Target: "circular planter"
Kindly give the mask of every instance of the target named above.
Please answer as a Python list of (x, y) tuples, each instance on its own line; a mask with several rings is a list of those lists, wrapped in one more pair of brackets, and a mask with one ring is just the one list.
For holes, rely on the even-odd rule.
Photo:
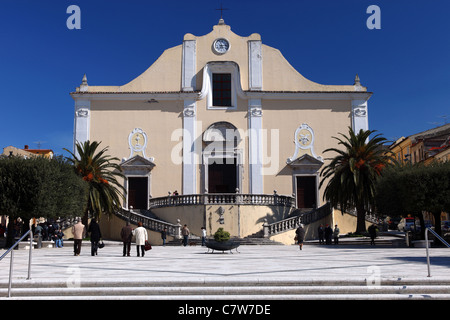
[(208, 253), (210, 248), (214, 253), (214, 250), (223, 251), (221, 252), (227, 251), (229, 250), (232, 254), (231, 250), (236, 249), (236, 250), (238, 253), (237, 248), (239, 247), (240, 243), (236, 241), (229, 240), (224, 242), (218, 242), (214, 240), (210, 240), (206, 242), (206, 245), (208, 249)]

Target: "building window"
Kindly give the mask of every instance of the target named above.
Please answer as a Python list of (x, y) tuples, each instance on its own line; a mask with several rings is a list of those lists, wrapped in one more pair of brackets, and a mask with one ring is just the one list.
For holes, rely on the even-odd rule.
[(232, 106), (231, 89), (231, 73), (214, 73), (212, 81), (213, 93), (213, 106), (230, 107)]

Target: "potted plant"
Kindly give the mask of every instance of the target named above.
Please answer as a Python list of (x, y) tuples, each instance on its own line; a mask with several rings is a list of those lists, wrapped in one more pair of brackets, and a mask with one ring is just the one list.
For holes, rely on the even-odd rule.
[(214, 250), (218, 250), (223, 252), (227, 250), (229, 250), (236, 249), (240, 245), (238, 241), (236, 241), (230, 240), (230, 233), (226, 231), (222, 228), (218, 228), (218, 229), (214, 235), (214, 240), (209, 240), (206, 242), (206, 246), (214, 252)]

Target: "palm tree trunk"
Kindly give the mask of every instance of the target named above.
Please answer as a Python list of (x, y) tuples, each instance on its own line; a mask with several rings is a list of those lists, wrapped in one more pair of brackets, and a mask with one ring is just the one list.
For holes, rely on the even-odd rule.
[(366, 212), (364, 206), (359, 205), (359, 206), (356, 207), (357, 215), (357, 225), (356, 232), (357, 234), (361, 234), (365, 232), (366, 231), (365, 216)]

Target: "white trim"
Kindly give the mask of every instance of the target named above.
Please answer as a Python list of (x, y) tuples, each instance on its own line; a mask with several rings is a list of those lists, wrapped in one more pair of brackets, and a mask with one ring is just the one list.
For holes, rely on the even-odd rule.
[[(146, 146), (147, 148), (148, 139), (147, 134), (140, 128), (136, 128), (129, 134), (128, 138), (128, 142), (130, 150), (130, 153), (129, 158), (131, 158), (136, 154), (142, 153), (143, 158), (147, 158), (145, 152)], [(135, 134), (142, 135), (143, 139), (143, 144), (140, 144), (139, 142), (135, 145), (133, 145), (132, 140), (132, 138)], [(153, 162), (155, 160), (153, 159), (149, 159)]]
[[(288, 158), (286, 162), (289, 164), (297, 159), (297, 158), (299, 154), (300, 150), (309, 150), (312, 156), (318, 160), (323, 162), (323, 158), (319, 156), (316, 155), (314, 151), (314, 145), (315, 135), (313, 130), (308, 124), (304, 123), (303, 122), (296, 130), (294, 134), (294, 141), (296, 149), (295, 150), (294, 155), (290, 158)], [(310, 133), (310, 137), (309, 142), (306, 146), (300, 143), (298, 137), (298, 136), (302, 130), (306, 130)]]
[(215, 159), (219, 159), (236, 158), (236, 175), (237, 187), (240, 193), (242, 189), (243, 173), (243, 152), (241, 149), (227, 150), (220, 150), (214, 149), (214, 155), (211, 154), (211, 152), (203, 151), (202, 155), (203, 161), (203, 171), (204, 175), (203, 184), (204, 189), (203, 192), (208, 193), (208, 188), (209, 182), (208, 178), (209, 176), (208, 171), (208, 167), (210, 163), (210, 160)]
[(183, 40), (182, 63), (182, 91), (191, 91), (195, 90), (196, 84), (196, 40)]
[(315, 177), (315, 189), (316, 195), (315, 200), (316, 204), (315, 204), (317, 209), (321, 206), (319, 205), (320, 201), (319, 186), (320, 181), (319, 177), (320, 177), (319, 171), (315, 173), (294, 173), (292, 176), (294, 181), (293, 184), (294, 188), (293, 195), (295, 195), (295, 203), (296, 209), (298, 204), (297, 185), (297, 177)]
[(249, 99), (248, 104), (248, 119), (249, 139), (248, 137), (249, 144), (248, 148), (249, 152), (249, 192), (252, 194), (264, 194), (263, 175), (262, 173), (263, 167), (262, 161), (263, 157), (263, 150), (262, 127), (262, 111), (261, 100), (257, 99)]
[[(239, 70), (237, 64), (233, 62), (211, 62), (205, 65), (203, 75), (203, 85), (201, 94), (199, 96), (200, 100), (206, 97), (207, 109), (214, 110), (237, 110), (237, 95), (243, 95), (240, 83), (240, 75)], [(213, 97), (212, 78), (214, 73), (231, 73), (231, 106), (227, 107), (223, 106), (213, 106)]]
[[(208, 92), (210, 85), (207, 81), (203, 81), (201, 92), (112, 92), (93, 93), (72, 92), (71, 95), (74, 100), (97, 100), (138, 101), (147, 101), (152, 99), (159, 100), (183, 100), (188, 99), (197, 100), (201, 100), (205, 98)], [(237, 96), (243, 99), (258, 99), (291, 100), (362, 100), (367, 101), (371, 96), (372, 92), (326, 92), (282, 92), (260, 91), (243, 91), (240, 85), (240, 81), (235, 86)], [(208, 65), (204, 67), (203, 75), (203, 79), (211, 78), (207, 75)], [(238, 69), (236, 79), (240, 79), (240, 74)]]
[(248, 42), (249, 64), (249, 90), (262, 90), (263, 86), (262, 67), (263, 66), (262, 59), (262, 44), (261, 40), (250, 40)]
[(149, 201), (151, 194), (150, 190), (151, 184), (151, 174), (150, 172), (146, 175), (136, 175), (134, 174), (130, 175), (126, 175), (124, 181), (124, 186), (126, 190), (126, 194), (124, 206), (128, 211), (129, 209), (129, 183), (128, 179), (131, 178), (147, 178), (147, 197), (146, 195), (147, 203), (147, 207), (144, 209), (148, 210), (149, 208)]
[(129, 185), (128, 180), (129, 177), (139, 177), (143, 178), (146, 177), (148, 178), (147, 201), (147, 210), (148, 208), (148, 201), (151, 194), (151, 171), (156, 165), (150, 160), (138, 155), (136, 155), (131, 158), (122, 162), (120, 165), (123, 171), (125, 177), (124, 182), (124, 186), (127, 192), (127, 196), (125, 198), (124, 202), (124, 207), (127, 208), (129, 203), (128, 198)]
[(197, 163), (196, 157), (197, 155), (196, 150), (197, 146), (196, 137), (197, 128), (196, 117), (196, 100), (184, 100), (183, 121), (183, 170), (182, 172), (183, 178), (182, 182), (183, 194), (193, 194), (197, 193), (197, 177), (196, 173), (197, 169), (196, 163)]
[(351, 119), (352, 117), (352, 128), (355, 133), (359, 133), (360, 129), (366, 130), (369, 130), (368, 117), (368, 105), (367, 100), (352, 100)]
[(90, 125), (91, 111), (90, 100), (85, 100), (77, 99), (75, 101), (74, 124), (74, 136), (73, 147), (74, 153), (77, 157), (78, 155), (76, 148), (76, 142), (83, 143), (90, 139)]

